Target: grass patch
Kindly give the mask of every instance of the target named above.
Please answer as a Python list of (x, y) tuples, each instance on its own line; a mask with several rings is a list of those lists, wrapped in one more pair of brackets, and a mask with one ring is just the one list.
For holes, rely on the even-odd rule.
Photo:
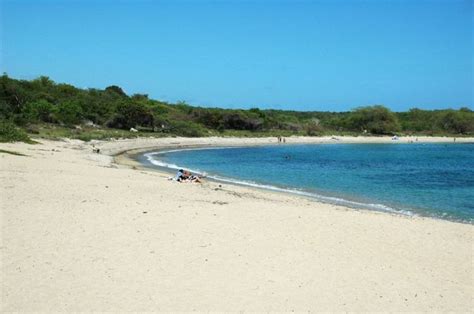
[(18, 152), (12, 151), (1, 149), (0, 148), (0, 153), (11, 154), (11, 155), (20, 156), (28, 156), (24, 154)]
[(371, 136), (371, 134), (362, 134), (357, 132), (341, 131), (319, 131), (309, 136), (306, 131), (302, 130), (300, 131), (278, 130), (255, 131), (239, 130), (225, 130), (222, 132), (212, 134), (216, 136), (229, 137), (279, 137), (277, 136), (286, 137), (297, 136), (306, 137), (311, 136), (315, 137), (330, 136), (360, 136), (364, 135), (367, 136)]
[(70, 128), (51, 124), (41, 124), (34, 127), (35, 133), (30, 135), (31, 137), (39, 139), (58, 140), (64, 138), (77, 139), (85, 141), (98, 140), (104, 140), (126, 138), (149, 137), (157, 138), (169, 136), (168, 134), (155, 132), (131, 132), (127, 130), (103, 128), (95, 128), (82, 126), (81, 129)]
[[(40, 123), (42, 124), (31, 125), (26, 129), (31, 131), (28, 135), (34, 139), (38, 139), (59, 140), (64, 138), (77, 139), (85, 141), (135, 138), (140, 137), (157, 138), (183, 136), (186, 137), (200, 136), (205, 137), (213, 136), (220, 137), (242, 137), (246, 138), (261, 137), (275, 137), (280, 136), (284, 137), (299, 136), (308, 136), (306, 131), (271, 130), (263, 131), (233, 130), (225, 130), (220, 132), (216, 130), (198, 129), (190, 128), (189, 133), (183, 134), (178, 128), (179, 124), (174, 131), (168, 132), (149, 132), (145, 131), (131, 132), (127, 130), (107, 128), (97, 128), (85, 126), (81, 126), (81, 128), (72, 128), (50, 123)], [(366, 134), (358, 132), (321, 130), (316, 133), (312, 136), (365, 136), (376, 137), (381, 135)], [(420, 133), (416, 134), (409, 134), (413, 136), (454, 136), (451, 134), (425, 134)], [(398, 136), (404, 136), (409, 135), (399, 132)], [(458, 135), (453, 135), (457, 137), (463, 137)]]

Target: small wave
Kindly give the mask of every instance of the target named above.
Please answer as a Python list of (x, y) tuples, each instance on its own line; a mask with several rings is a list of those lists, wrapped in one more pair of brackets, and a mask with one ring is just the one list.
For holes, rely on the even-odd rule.
[[(345, 199), (336, 197), (326, 196), (312, 192), (290, 188), (285, 188), (248, 181), (212, 175), (207, 175), (207, 178), (222, 182), (263, 189), (280, 192), (294, 194), (311, 198), (319, 201), (325, 203), (344, 206), (359, 209), (366, 209), (410, 216), (416, 216), (416, 214), (409, 210), (397, 209), (383, 204), (373, 203), (364, 203)], [(186, 150), (201, 150), (202, 148), (190, 148), (188, 149), (180, 149), (170, 150), (148, 153), (144, 154), (144, 155), (150, 163), (157, 166), (175, 170), (182, 169), (201, 175), (206, 175), (206, 173), (199, 170), (186, 168), (172, 163), (167, 163), (154, 158), (154, 156), (161, 155), (167, 153), (176, 152)], [(205, 149), (216, 149), (218, 148), (203, 148)]]
[(416, 214), (408, 210), (398, 209), (387, 206), (383, 204), (373, 203), (366, 203), (358, 202), (336, 197), (326, 196), (312, 192), (301, 190), (289, 188), (283, 188), (275, 186), (262, 184), (254, 182), (227, 178), (218, 176), (208, 176), (208, 177), (218, 181), (234, 184), (259, 188), (269, 190), (280, 192), (289, 193), (312, 198), (324, 203), (346, 206), (351, 208), (366, 209), (374, 210), (406, 215), (409, 216), (415, 216)]
[(208, 147), (188, 148), (176, 149), (166, 150), (162, 150), (153, 152), (145, 153), (143, 156), (152, 164), (157, 166), (175, 170), (183, 169), (200, 175), (206, 175), (206, 173), (199, 170), (192, 169), (184, 167), (171, 163), (167, 163), (154, 158), (154, 156), (161, 155), (168, 153), (179, 152), (184, 151), (207, 150), (219, 149), (223, 149), (240, 148), (237, 146), (233, 146), (229, 147)]
[(159, 161), (160, 160), (152, 159), (153, 158), (147, 160), (152, 164), (157, 166), (162, 167), (173, 169), (181, 169), (181, 168), (174, 164), (167, 163)]
[[(154, 156), (177, 151), (183, 151), (181, 150), (171, 150), (169, 151), (164, 151), (148, 153), (144, 154), (145, 158), (146, 157), (147, 161), (156, 166), (165, 168), (175, 170), (183, 169), (197, 174), (200, 175), (206, 175), (206, 173), (196, 170), (184, 167), (171, 163), (167, 163), (160, 160), (154, 158)], [(192, 149), (184, 149), (187, 150), (194, 150)]]

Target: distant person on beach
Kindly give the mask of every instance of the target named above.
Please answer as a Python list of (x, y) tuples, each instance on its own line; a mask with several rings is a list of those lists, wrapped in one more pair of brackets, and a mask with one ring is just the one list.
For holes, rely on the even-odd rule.
[(200, 183), (202, 182), (200, 177), (192, 174), (191, 172), (181, 169), (179, 169), (174, 179), (178, 182), (185, 183), (185, 182)]
[(197, 176), (198, 175), (194, 175), (190, 172), (189, 171), (185, 171), (186, 176), (187, 174), (187, 180), (188, 178), (189, 182), (197, 183), (201, 183), (202, 181), (201, 182), (201, 177)]
[(183, 169), (179, 169), (177, 173), (174, 178), (175, 181), (182, 182), (185, 178), (184, 174), (184, 170)]

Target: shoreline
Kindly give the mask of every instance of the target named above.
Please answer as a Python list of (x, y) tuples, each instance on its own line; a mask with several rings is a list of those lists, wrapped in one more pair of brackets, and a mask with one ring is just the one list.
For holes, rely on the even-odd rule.
[[(289, 188), (284, 188), (275, 186), (258, 184), (253, 184), (234, 178), (225, 178), (205, 177), (206, 180), (216, 184), (227, 184), (232, 186), (253, 189), (268, 193), (280, 193), (292, 197), (296, 197), (320, 204), (332, 205), (336, 206), (343, 207), (347, 210), (363, 211), (381, 213), (413, 219), (421, 218), (426, 219), (432, 219), (457, 223), (473, 225), (473, 223), (462, 221), (451, 220), (433, 216), (424, 216), (412, 213), (405, 213), (407, 210), (398, 210), (382, 204), (376, 204), (390, 209), (380, 209), (368, 208), (365, 204), (343, 199), (340, 199), (336, 201), (324, 200), (326, 198), (332, 198), (327, 196), (301, 191), (292, 190)], [(143, 151), (130, 154), (125, 152), (117, 156), (119, 159), (114, 161), (123, 165), (130, 165), (140, 169), (154, 171), (173, 176), (177, 169), (164, 166), (154, 165), (147, 166), (138, 160), (138, 157), (150, 152), (165, 153), (171, 149), (174, 151), (208, 149), (221, 148), (223, 149), (235, 147), (223, 146), (191, 146), (178, 149), (171, 147)], [(179, 167), (190, 171), (193, 173), (201, 174), (185, 166), (178, 165)], [(251, 147), (249, 146), (235, 146), (238, 147)], [(353, 203), (352, 206), (346, 203)]]
[(182, 137), (178, 137), (148, 138), (144, 137), (127, 139), (113, 139), (106, 141), (93, 140), (89, 143), (96, 143), (101, 146), (102, 152), (114, 156), (127, 151), (145, 151), (156, 148), (167, 147), (178, 147), (197, 145), (206, 145), (213, 146), (217, 145), (226, 146), (241, 146), (264, 145), (319, 144), (340, 144), (344, 143), (359, 144), (378, 144), (376, 143), (397, 144), (409, 143), (417, 144), (440, 143), (474, 143), (474, 137), (462, 137), (458, 138), (452, 137), (432, 137), (426, 136), (410, 137), (400, 137), (395, 141), (389, 136), (332, 136), (314, 137), (293, 136), (289, 137), (285, 137), (286, 143), (279, 143), (275, 137), (260, 137), (256, 138), (240, 137), (200, 137), (196, 138)]
[[(178, 149), (182, 149), (222, 147), (242, 147), (274, 145), (315, 144), (418, 144), (433, 144), (437, 143), (454, 144), (466, 143), (469, 144), (474, 144), (474, 137), (465, 137), (461, 138), (447, 137), (431, 137), (427, 136), (411, 137), (400, 137), (398, 141), (393, 141), (391, 136), (382, 136), (378, 137), (370, 136), (340, 136), (308, 137), (295, 136), (286, 138), (287, 143), (278, 143), (277, 139), (273, 137), (257, 138), (215, 137), (187, 138), (180, 137), (170, 138), (143, 138), (101, 141), (95, 140), (91, 141), (92, 145), (98, 145), (102, 153), (113, 157), (114, 161), (125, 165), (140, 166), (139, 162), (133, 162), (133, 157), (142, 153), (149, 152), (155, 150)], [(414, 138), (419, 140), (413, 142)]]
[[(208, 177), (205, 179), (217, 184), (228, 184), (234, 186), (257, 190), (269, 193), (281, 193), (293, 197), (302, 198), (316, 203), (343, 207), (347, 210), (351, 210), (387, 214), (394, 216), (412, 219), (431, 219), (435, 220), (461, 224), (474, 225), (474, 222), (452, 219), (448, 219), (435, 216), (423, 215), (402, 209), (398, 209), (382, 204), (375, 204), (386, 208), (370, 208), (366, 204), (355, 201), (343, 199), (333, 200), (324, 200), (332, 197), (301, 191), (293, 191), (289, 188), (283, 188), (275, 186), (255, 184), (250, 184), (235, 178), (218, 178)], [(195, 150), (203, 149), (247, 147), (275, 145), (277, 146), (286, 144), (269, 142), (271, 143), (254, 143), (240, 144), (236, 143), (222, 144), (217, 143), (213, 144), (206, 143), (198, 144), (180, 144), (165, 146), (161, 146), (142, 148), (137, 148), (123, 151), (113, 156), (115, 163), (139, 169), (155, 171), (168, 176), (173, 174), (178, 169), (157, 165), (153, 165), (147, 166), (138, 160), (138, 157), (148, 153), (154, 152), (159, 153), (170, 151)], [(389, 138), (385, 137), (381, 143), (378, 137), (376, 142), (371, 141), (372, 137), (364, 138), (362, 142), (354, 142), (352, 138), (348, 141), (339, 142), (323, 141), (317, 143), (310, 141), (288, 143), (287, 145), (310, 144), (393, 144), (417, 144), (409, 142), (394, 142)], [(423, 138), (422, 144), (457, 144), (441, 138), (431, 142), (426, 141), (430, 138)], [(466, 142), (457, 142), (460, 143), (474, 143), (474, 138), (465, 138)], [(180, 167), (196, 173), (193, 169), (186, 168), (186, 165), (177, 165)]]
[[(172, 145), (225, 144), (266, 144), (276, 139), (198, 139), (167, 138), (158, 140), (146, 139), (86, 143), (78, 140), (42, 141), (38, 146), (21, 143), (0, 144), (2, 149), (23, 153), (28, 156), (0, 155), (0, 180), (2, 231), (0, 246), (3, 275), (1, 311), (244, 311), (471, 311), (474, 291), (472, 262), (473, 225), (422, 217), (410, 217), (320, 203), (297, 196), (245, 187), (209, 182), (202, 184), (180, 184), (167, 180), (168, 175), (158, 171), (145, 171), (124, 157), (134, 149), (150, 149)], [(101, 154), (92, 153), (93, 148), (101, 148)]]

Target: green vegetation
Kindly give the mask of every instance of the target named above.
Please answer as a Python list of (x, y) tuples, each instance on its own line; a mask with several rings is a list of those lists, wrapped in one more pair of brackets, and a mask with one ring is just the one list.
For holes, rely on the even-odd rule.
[(13, 122), (6, 120), (0, 120), (0, 142), (14, 142), (18, 141), (30, 143), (35, 143), (28, 136), (26, 132), (22, 129), (17, 127)]
[[(349, 112), (306, 112), (275, 110), (263, 110), (256, 108), (245, 110), (193, 107), (181, 102), (174, 104), (151, 99), (145, 94), (128, 95), (119, 87), (114, 85), (103, 89), (80, 89), (67, 84), (57, 83), (44, 76), (30, 81), (13, 79), (4, 74), (0, 79), (0, 141), (28, 141), (27, 131), (32, 137), (49, 138), (70, 137), (84, 140), (144, 136), (160, 137), (165, 136), (185, 136), (189, 137), (208, 136), (281, 136), (301, 135), (318, 136), (336, 134), (345, 134), (356, 135), (363, 134), (384, 135), (401, 134), (440, 135), (472, 135), (474, 131), (474, 112), (468, 108), (439, 110), (423, 110), (414, 108), (406, 112), (392, 112), (387, 108), (379, 105), (357, 108)], [(139, 132), (129, 132), (132, 127)]]

